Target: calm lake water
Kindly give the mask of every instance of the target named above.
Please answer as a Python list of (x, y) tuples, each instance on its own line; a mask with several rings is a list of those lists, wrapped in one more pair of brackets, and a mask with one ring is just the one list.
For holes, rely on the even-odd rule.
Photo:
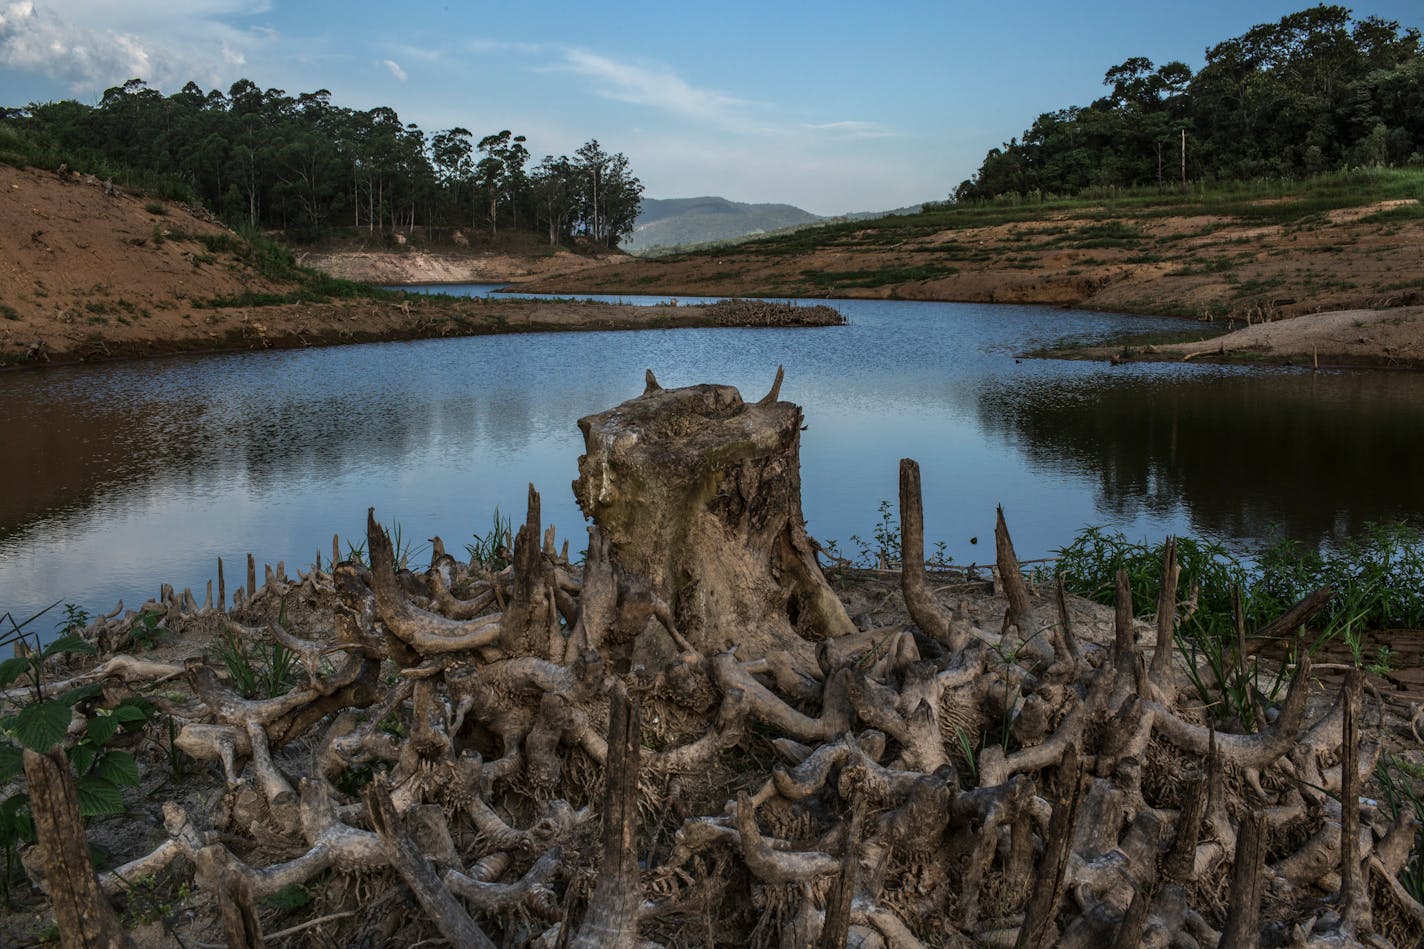
[(1003, 503), (1021, 557), (1043, 557), (1087, 524), (1110, 524), (1137, 539), (1191, 531), (1244, 548), (1278, 530), (1311, 543), (1351, 533), (1367, 520), (1419, 517), (1424, 502), (1424, 375), (1304, 372), (1173, 365), (1110, 366), (1054, 361), (1015, 361), (1014, 354), (1068, 337), (1084, 339), (1182, 326), (1160, 319), (1028, 307), (861, 300), (835, 302), (852, 324), (823, 330), (723, 329), (517, 335), (159, 360), (0, 375), (0, 430), (8, 461), (0, 470), (0, 609), (22, 617), (59, 599), (107, 611), (121, 598), (132, 608), (167, 582), (200, 590), (223, 557), (234, 587), (247, 552), (294, 570), (329, 556), (333, 532), (360, 543), (367, 506), (421, 544), (438, 532), (454, 552), (489, 526), (495, 508), (519, 518), (529, 481), (542, 491), (544, 516), (579, 550), (587, 535), (570, 489), (582, 443), (575, 420), (640, 394), (648, 366), (666, 387), (723, 381), (759, 399), (784, 363), (783, 398), (802, 404), (808, 425), (802, 448), (804, 506), (812, 535), (855, 554), (853, 534), (871, 538), (881, 500), (896, 498), (899, 458), (914, 457), (923, 467), (927, 538), (944, 541), (957, 563), (991, 559), (994, 506)]

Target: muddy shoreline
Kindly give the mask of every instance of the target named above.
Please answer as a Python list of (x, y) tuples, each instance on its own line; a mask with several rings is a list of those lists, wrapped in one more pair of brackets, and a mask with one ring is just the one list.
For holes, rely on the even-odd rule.
[(516, 333), (618, 331), (721, 327), (818, 327), (844, 324), (844, 318), (830, 307), (731, 301), (702, 306), (638, 306), (587, 301), (550, 301), (519, 299), (435, 300), (413, 297), (393, 302), (364, 300), (212, 310), (202, 319), (153, 333), (140, 324), (113, 328), (105, 333), (53, 333), (35, 336), (35, 342), (0, 352), (0, 370), (178, 355), (214, 354)]
[(1191, 362), (1328, 369), (1424, 370), (1424, 305), (1382, 310), (1353, 309), (1305, 315), (1289, 319), (1242, 326), (1194, 340), (1171, 340), (1129, 337), (1106, 344), (1052, 347), (1022, 355), (1034, 358), (1053, 358), (1113, 362)]

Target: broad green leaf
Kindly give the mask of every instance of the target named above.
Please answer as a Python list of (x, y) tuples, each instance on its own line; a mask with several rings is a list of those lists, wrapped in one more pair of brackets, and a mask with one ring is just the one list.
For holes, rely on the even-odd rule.
[(32, 660), (28, 657), (16, 657), (0, 662), (0, 688), (8, 687), (17, 679), (31, 668)]
[(124, 809), (122, 796), (117, 786), (109, 780), (94, 775), (76, 779), (76, 786), (81, 816), (92, 817), (121, 813)]
[(21, 749), (7, 742), (2, 742), (0, 746), (0, 784), (5, 783), (20, 773), (23, 769), (23, 757)]
[(0, 845), (12, 847), (19, 842), (34, 842), (35, 838), (28, 797), (25, 792), (19, 792), (0, 802)]
[(50, 700), (25, 706), (15, 718), (14, 727), (16, 736), (25, 747), (36, 751), (45, 752), (65, 738), (71, 718), (71, 708), (62, 701)]
[(96, 755), (96, 749), (88, 743), (75, 746), (69, 752), (69, 760), (75, 772), (80, 776), (88, 774), (94, 762)]
[(307, 888), (299, 884), (289, 884), (270, 895), (262, 898), (262, 902), (284, 912), (302, 908), (312, 902), (312, 894)]
[(119, 786), (137, 786), (139, 782), (139, 774), (136, 762), (132, 755), (127, 752), (119, 750), (110, 750), (101, 757), (94, 772), (97, 777), (104, 778)]
[(118, 718), (114, 715), (96, 714), (88, 719), (87, 728), (87, 736), (97, 745), (103, 745), (111, 738), (119, 726)]
[(60, 695), (59, 701), (71, 706), (86, 699), (102, 693), (103, 687), (101, 683), (93, 683), (69, 689)]
[(45, 647), (42, 654), (45, 658), (62, 653), (73, 653), (92, 654), (96, 652), (95, 647), (80, 636), (71, 634), (57, 638)]
[(146, 721), (152, 716), (152, 709), (146, 701), (139, 705), (140, 700), (128, 700), (113, 709), (113, 716), (118, 722), (126, 723)]

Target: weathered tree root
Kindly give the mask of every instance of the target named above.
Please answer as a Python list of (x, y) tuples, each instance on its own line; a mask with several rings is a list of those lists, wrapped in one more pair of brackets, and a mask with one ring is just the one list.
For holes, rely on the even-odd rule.
[[(1190, 946), (1384, 942), (1424, 918), (1396, 878), (1414, 835), (1408, 820), (1391, 825), (1358, 791), (1378, 749), (1352, 738), (1366, 703), (1356, 689), (1311, 721), (1309, 662), (1297, 663), (1287, 697), (1255, 734), (1223, 733), (1223, 723), (1177, 700), (1190, 691), (1173, 659), (1180, 571), (1169, 543), (1149, 660), (1125, 596), (1107, 638), (1071, 623), (1067, 597), (1035, 598), (1022, 578), (1001, 510), (996, 531), (997, 574), (1006, 598), (1002, 630), (990, 633), (939, 603), (925, 573), (919, 466), (901, 461), (902, 589), (912, 626), (857, 631), (816, 566), (799, 508), (799, 407), (778, 401), (780, 381), (754, 405), (726, 386), (663, 390), (649, 372), (645, 395), (581, 422), (587, 446), (574, 492), (594, 522), (582, 570), (542, 530), (535, 491), (503, 572), (454, 560), (438, 542), (428, 572), (403, 570), (373, 513), (368, 520), (369, 567), (347, 560), (288, 579), (280, 566), (258, 588), (254, 564), (230, 614), (221, 580), (217, 605), (167, 590), (157, 605), (171, 631), (206, 625), (279, 642), (297, 656), (298, 685), (277, 698), (245, 698), (203, 659), (176, 668), (117, 655), (70, 682), (185, 685), (190, 697), (162, 696), (185, 753), (220, 765), (227, 788), (223, 827), (203, 827), (174, 803), (165, 808), (167, 841), (101, 878), (104, 893), (121, 894), (132, 880), (192, 863), (234, 940), (261, 936), (261, 898), (317, 879), (402, 880), (421, 905), (396, 943), (435, 937), (466, 945), (813, 944), (823, 945)], [(361, 905), (345, 904), (322, 923), (346, 936), (374, 932)], [(1323, 599), (1316, 596), (1268, 628), (1287, 636)], [(116, 614), (90, 628), (96, 640), (118, 641)], [(283, 853), (263, 847), (284, 837), (301, 843)]]

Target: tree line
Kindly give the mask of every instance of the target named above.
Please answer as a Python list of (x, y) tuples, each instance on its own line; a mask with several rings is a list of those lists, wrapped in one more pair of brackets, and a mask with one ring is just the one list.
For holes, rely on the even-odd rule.
[(1110, 93), (1086, 106), (1074, 106), (1040, 115), (1022, 136), (989, 151), (977, 173), (957, 187), (952, 196), (957, 202), (985, 201), (1003, 195), (1065, 197), (1098, 187), (1166, 186), (1190, 180), (1228, 181), (1272, 177), (1297, 177), (1350, 166), (1424, 164), (1424, 57), (1419, 30), (1374, 16), (1358, 19), (1343, 5), (1319, 5), (1258, 26), (1206, 50), (1204, 66), (1197, 72), (1178, 60), (1159, 66), (1144, 57), (1132, 57), (1106, 71), (1104, 82)]
[(378, 234), (465, 228), (495, 236), (505, 227), (536, 230), (553, 244), (583, 238), (611, 247), (632, 230), (643, 188), (622, 153), (610, 154), (594, 139), (569, 156), (549, 156), (533, 163), (525, 137), (506, 130), (480, 137), (460, 126), (428, 134), (387, 107), (359, 110), (335, 106), (327, 89), (290, 96), (283, 89), (262, 89), (249, 79), (238, 80), (228, 91), (206, 90), (191, 82), (167, 97), (138, 78), (107, 90), (96, 107), (69, 100), (0, 111), (5, 125), (77, 166), (127, 169), (212, 209), (231, 223), (283, 231), (292, 240), (313, 240), (345, 227)]

